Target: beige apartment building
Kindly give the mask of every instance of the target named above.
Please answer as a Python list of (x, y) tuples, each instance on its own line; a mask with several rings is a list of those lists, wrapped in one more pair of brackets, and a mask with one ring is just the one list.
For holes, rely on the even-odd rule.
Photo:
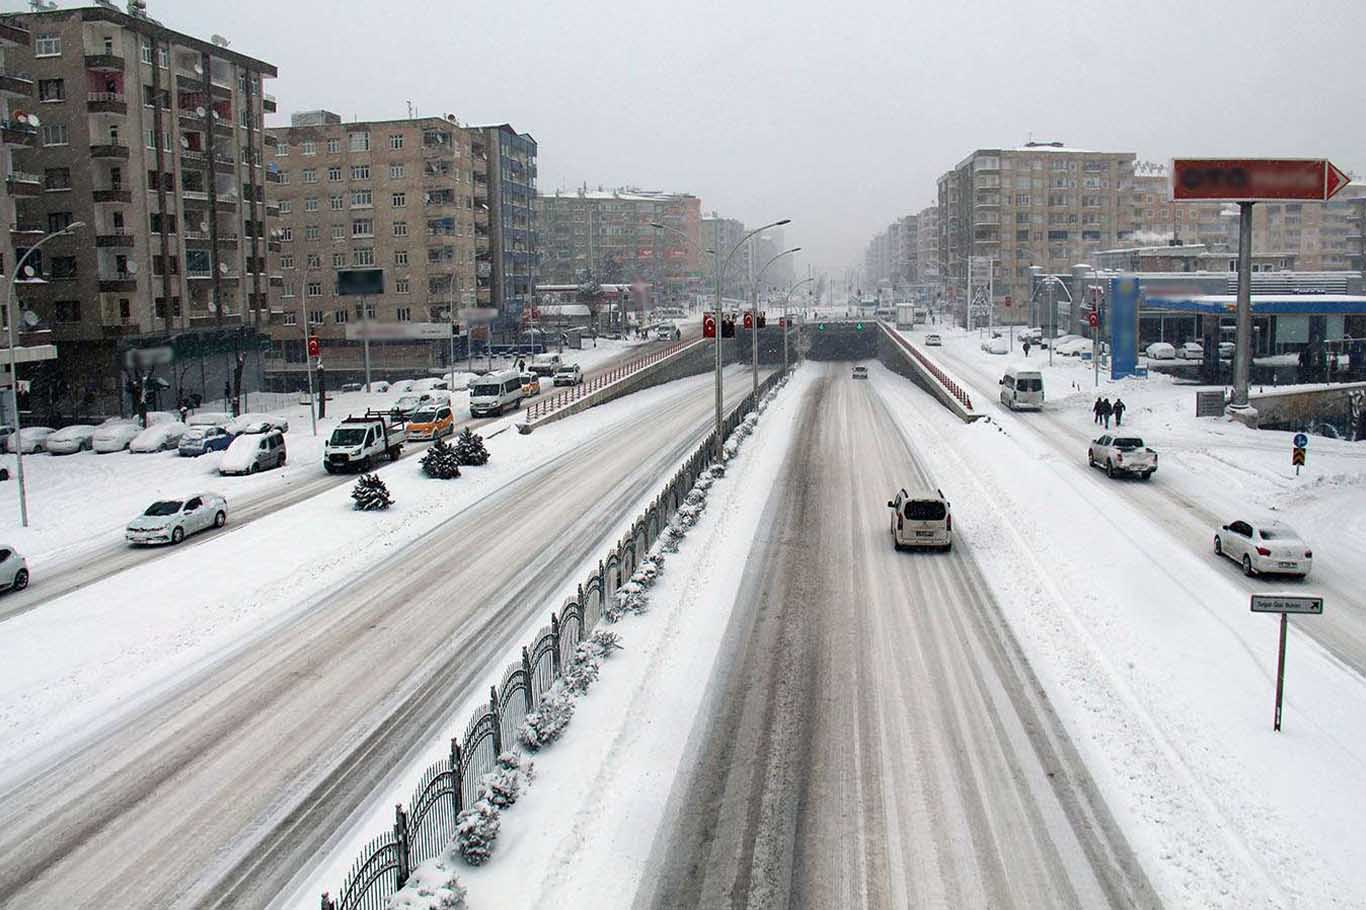
[(928, 206), (916, 214), (916, 259), (918, 271), (917, 281), (928, 284), (936, 284), (941, 281), (939, 254), (939, 244), (940, 240), (938, 207)]
[[(482, 131), (443, 117), (343, 123), (338, 115), (323, 110), (293, 115), (290, 126), (270, 129), (276, 143), (271, 166), (278, 175), (271, 197), (279, 206), (280, 271), (283, 277), (281, 318), (270, 329), (274, 344), (266, 371), (273, 387), (293, 388), (306, 378), (304, 320), (310, 334), (319, 338), (324, 366), (337, 380), (358, 378), (363, 370), (363, 333), (370, 331), (372, 375), (380, 379), (443, 368), (449, 356), (453, 324), (465, 308), (491, 305), (489, 245), (488, 163)], [(384, 272), (384, 293), (370, 300), (337, 294), (337, 270), (378, 268)]]
[(169, 386), (149, 403), (167, 407), (182, 393), (218, 398), (240, 352), (251, 360), (243, 375), (247, 389), (259, 381), (260, 351), (277, 291), (272, 278), (263, 115), (276, 107), (261, 86), (277, 74), (274, 66), (215, 43), (176, 32), (146, 17), (102, 6), (19, 14), (6, 20), (31, 32), (33, 45), (7, 49), (5, 67), (31, 76), (38, 94), (30, 109), (40, 120), (35, 148), (16, 150), (14, 167), (27, 174), (12, 235), (18, 250), (77, 221), (85, 223), (78, 235), (54, 238), (31, 259), (46, 283), (19, 286), (23, 344), (56, 344), (59, 360), (30, 366), (35, 412), (90, 414), (128, 412), (133, 406), (125, 390), (129, 349), (170, 347), (175, 358), (154, 368), (153, 378)]

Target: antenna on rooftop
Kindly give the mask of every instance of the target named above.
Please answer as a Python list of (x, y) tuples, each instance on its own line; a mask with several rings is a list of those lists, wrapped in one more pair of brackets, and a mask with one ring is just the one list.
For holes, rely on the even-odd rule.
[(229, 47), (231, 42), (226, 37), (216, 33), (211, 36), (211, 42), (216, 46), (224, 48)]
[(57, 9), (57, 3), (53, 0), (47, 0), (47, 3), (42, 0), (29, 0), (29, 5), (34, 12), (40, 12), (51, 11)]

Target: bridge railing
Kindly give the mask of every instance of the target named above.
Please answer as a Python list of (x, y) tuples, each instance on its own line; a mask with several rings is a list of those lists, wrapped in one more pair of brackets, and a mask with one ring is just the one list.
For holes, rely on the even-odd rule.
[(908, 354), (967, 411), (973, 410), (971, 397), (967, 390), (949, 375), (931, 358), (926, 355), (887, 324), (879, 321), (879, 325), (884, 334)]
[(561, 392), (543, 397), (525, 409), (525, 422), (530, 423), (555, 411), (572, 404), (597, 391), (698, 344), (703, 343), (704, 339), (694, 339), (687, 341), (681, 341), (631, 360), (597, 375), (590, 380), (585, 380)]

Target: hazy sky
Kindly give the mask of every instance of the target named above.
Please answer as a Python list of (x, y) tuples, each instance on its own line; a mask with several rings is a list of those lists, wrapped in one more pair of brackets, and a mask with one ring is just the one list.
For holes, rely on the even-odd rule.
[(292, 110), (326, 107), (350, 119), (402, 118), (411, 99), (421, 114), (453, 113), (466, 123), (509, 122), (540, 142), (540, 189), (629, 185), (698, 194), (704, 207), (754, 223), (790, 216), (789, 240), (809, 251), (804, 261), (832, 271), (860, 261), (866, 241), (889, 221), (933, 202), (936, 178), (974, 149), (1058, 138), (1078, 147), (1136, 151), (1141, 158), (1223, 154), (1329, 157), (1345, 169), (1366, 173), (1366, 72), (1360, 63), (1366, 0), (1215, 0), (938, 2), (851, 0), (616, 2), (609, 0), (439, 2), (435, 0), (150, 0), (150, 14), (170, 26), (206, 38), (215, 31), (230, 38), (233, 49), (275, 63), (281, 124)]

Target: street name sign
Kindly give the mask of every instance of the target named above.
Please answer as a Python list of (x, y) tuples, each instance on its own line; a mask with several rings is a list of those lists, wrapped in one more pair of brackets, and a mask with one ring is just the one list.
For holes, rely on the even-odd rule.
[(1351, 181), (1343, 171), (1325, 159), (1173, 159), (1170, 168), (1170, 197), (1176, 201), (1328, 201)]
[(1323, 613), (1324, 601), (1322, 597), (1285, 594), (1252, 594), (1251, 599), (1251, 612), (1311, 614), (1319, 615)]

